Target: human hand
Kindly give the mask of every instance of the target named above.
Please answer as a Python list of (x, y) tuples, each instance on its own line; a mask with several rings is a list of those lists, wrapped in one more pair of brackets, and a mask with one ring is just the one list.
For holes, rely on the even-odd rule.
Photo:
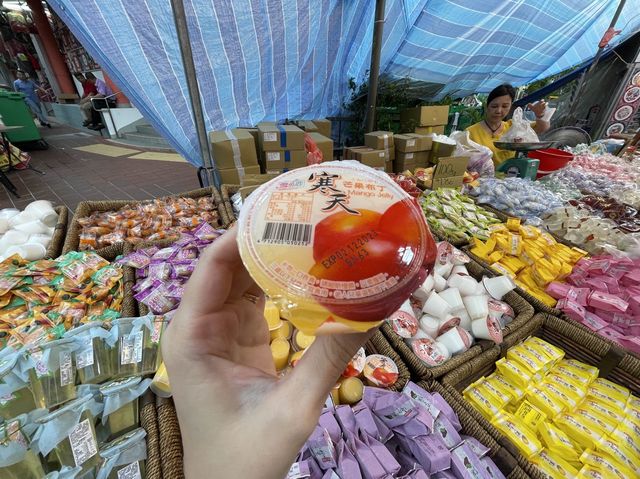
[(545, 111), (547, 106), (547, 102), (545, 100), (541, 100), (535, 103), (529, 103), (527, 106), (530, 110), (534, 112), (534, 113), (537, 119), (538, 118), (542, 117)]
[(281, 479), (285, 477), (296, 455), (316, 425), (324, 403), (331, 389), (351, 358), (372, 333), (318, 336), (291, 373), (280, 379), (276, 375), (270, 350), (268, 328), (263, 315), (264, 296), (244, 267), (237, 248), (236, 231), (232, 229), (214, 242), (202, 255), (185, 291), (180, 307), (163, 336), (162, 345), (163, 358), (169, 375), (182, 435), (185, 473), (189, 478), (220, 477), (230, 478), (253, 477)]

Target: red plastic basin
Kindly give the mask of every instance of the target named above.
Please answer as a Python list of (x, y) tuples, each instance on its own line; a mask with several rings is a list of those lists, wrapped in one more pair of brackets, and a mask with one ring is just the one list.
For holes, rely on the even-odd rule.
[(546, 175), (567, 165), (573, 158), (573, 154), (568, 152), (553, 148), (538, 150), (529, 152), (528, 157), (540, 160), (537, 176), (538, 179)]

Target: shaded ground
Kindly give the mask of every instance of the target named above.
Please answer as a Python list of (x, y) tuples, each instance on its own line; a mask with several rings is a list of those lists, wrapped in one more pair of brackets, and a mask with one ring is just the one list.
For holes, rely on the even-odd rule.
[[(21, 198), (15, 198), (0, 184), (0, 208), (14, 207), (21, 208), (36, 199), (47, 199), (58, 205), (65, 205), (73, 212), (79, 202), (87, 200), (148, 199), (191, 190), (199, 187), (195, 168), (174, 154), (139, 155), (153, 150), (118, 144), (65, 126), (54, 126), (54, 128), (40, 130), (51, 148), (43, 151), (31, 151), (32, 165), (47, 174), (41, 175), (32, 171), (12, 171), (7, 175), (17, 188)], [(88, 146), (93, 152), (74, 149)], [(166, 161), (145, 158), (161, 157)]]

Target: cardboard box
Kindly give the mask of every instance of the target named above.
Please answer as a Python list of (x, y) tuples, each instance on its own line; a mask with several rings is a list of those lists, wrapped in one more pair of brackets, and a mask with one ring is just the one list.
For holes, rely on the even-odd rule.
[(244, 179), (245, 175), (258, 175), (260, 172), (260, 166), (256, 165), (257, 166), (251, 166), (245, 167), (241, 170), (234, 168), (227, 168), (218, 170), (221, 180), (221, 184), (239, 185), (244, 186)]
[(394, 138), (395, 149), (399, 152), (411, 152), (420, 151), (419, 144), (420, 143), (419, 139), (409, 134), (396, 134)]
[(333, 160), (333, 140), (317, 132), (313, 132), (309, 134), (311, 138), (316, 144), (322, 153), (323, 155), (323, 161), (329, 161)]
[[(425, 151), (420, 151), (418, 152), (412, 152), (406, 153), (402, 152), (398, 152), (395, 160), (398, 165), (408, 164), (412, 164), (416, 167), (426, 167), (428, 163), (429, 159), (429, 152)], [(405, 167), (403, 170), (410, 169)]]
[(389, 159), (390, 160), (394, 160), (396, 157), (396, 152), (395, 148), (390, 148), (385, 150)]
[(265, 125), (261, 124), (258, 126), (260, 143), (260, 149), (263, 151), (301, 150), (305, 150), (304, 135), (304, 131), (294, 125)]
[(371, 148), (364, 146), (355, 146), (351, 147), (346, 147), (344, 148), (343, 159), (346, 160), (355, 160), (358, 158), (357, 157), (356, 153), (360, 151), (369, 151), (372, 149)]
[(376, 150), (393, 149), (394, 145), (393, 133), (388, 131), (376, 131), (369, 133), (365, 134), (364, 139), (365, 145)]
[(431, 135), (427, 135), (415, 133), (410, 133), (406, 135), (408, 136), (416, 138), (418, 147), (418, 151), (430, 151), (432, 148), (432, 142), (433, 140)]
[(424, 135), (429, 135), (433, 133), (444, 135), (445, 133), (445, 126), (447, 125), (437, 125), (439, 126), (417, 127), (414, 129), (414, 133)]
[(385, 163), (390, 160), (388, 155), (388, 151), (384, 150), (379, 150), (368, 148), (364, 149), (358, 149), (355, 153), (355, 159), (368, 166), (375, 168), (385, 168)]
[(434, 170), (432, 189), (435, 190), (439, 188), (456, 188), (462, 186), (463, 182), (464, 174), (466, 170), (469, 159), (468, 157), (441, 157), (437, 165)]
[(279, 175), (277, 174), (245, 174), (243, 181), (244, 186), (258, 186), (264, 184)]
[(332, 138), (332, 124), (330, 120), (325, 118), (323, 119), (316, 119), (312, 120), (317, 129), (319, 133), (328, 138)]
[(434, 165), (438, 163), (440, 157), (448, 157), (452, 155), (455, 150), (456, 146), (450, 144), (434, 141), (432, 147), (430, 161), (430, 163)]
[(246, 130), (240, 129), (233, 129), (225, 131), (213, 131), (209, 133), (209, 139), (213, 158), (218, 169), (225, 169), (236, 168), (240, 166), (257, 166), (258, 162), (255, 144), (253, 136)]
[(449, 108), (448, 104), (443, 106), (421, 106), (403, 110), (401, 113), (401, 124), (408, 126), (410, 132), (414, 127), (429, 126), (446, 125), (448, 122)]
[(393, 170), (394, 161), (388, 161), (386, 162), (385, 163), (385, 170), (383, 170), (387, 173), (391, 173), (395, 172)]
[(268, 151), (263, 154), (265, 169), (266, 173), (281, 172), (306, 166), (307, 166), (307, 154), (306, 150), (285, 150), (283, 151)]
[(318, 129), (314, 122), (309, 120), (297, 120), (296, 122), (299, 128), (303, 129), (306, 133), (318, 132)]

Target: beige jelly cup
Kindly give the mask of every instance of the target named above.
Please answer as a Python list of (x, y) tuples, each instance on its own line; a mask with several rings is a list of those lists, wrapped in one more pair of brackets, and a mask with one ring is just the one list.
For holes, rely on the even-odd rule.
[(250, 195), (243, 206), (238, 222), (238, 245), (243, 262), (254, 280), (279, 307), (282, 315), (306, 335), (370, 330), (393, 313), (422, 283), (433, 266), (436, 248), (419, 205), (384, 173), (351, 161), (325, 163), (289, 171), (263, 185)]

